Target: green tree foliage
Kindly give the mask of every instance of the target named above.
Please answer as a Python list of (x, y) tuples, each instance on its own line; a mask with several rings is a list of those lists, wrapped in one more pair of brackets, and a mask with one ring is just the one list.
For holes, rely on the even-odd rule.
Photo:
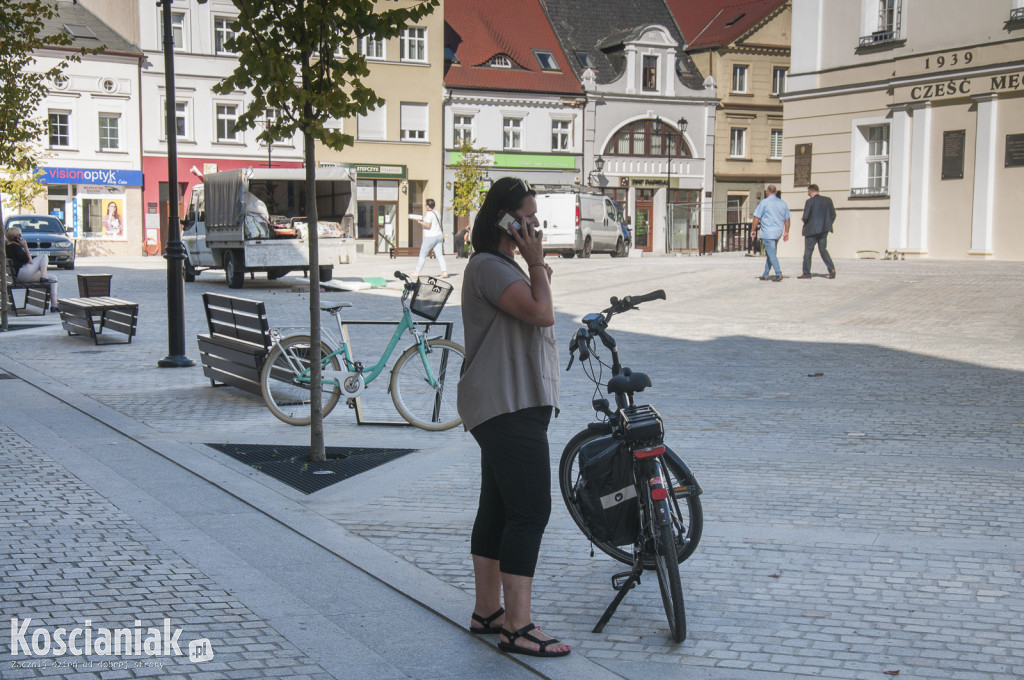
[[(56, 2), (44, 0), (0, 0), (0, 170), (6, 171), (9, 176), (22, 176), (35, 170), (37, 157), (30, 152), (30, 145), (46, 132), (46, 122), (36, 113), (48, 90), (48, 83), (58, 78), (70, 62), (80, 60), (78, 54), (70, 53), (47, 71), (35, 69), (37, 52), (48, 47), (66, 48), (72, 44), (72, 37), (66, 33), (45, 34), (46, 23), (57, 15)], [(0, 327), (7, 329), (7, 309), (1, 305)], [(0, 276), (0, 295), (6, 300), (6, 279)], [(3, 219), (2, 206), (0, 206), (0, 224)], [(82, 54), (99, 50), (80, 50)]]
[(463, 140), (459, 147), (460, 159), (455, 169), (454, 194), (450, 209), (455, 216), (465, 216), (479, 209), (483, 199), (483, 187), (486, 170), (485, 160), (486, 156), (483, 149), (475, 148), (469, 140)]
[(427, 16), (439, 5), (440, 0), (403, 1), (402, 6), (378, 11), (374, 0), (233, 0), (239, 13), (232, 25), (234, 35), (225, 46), (239, 55), (235, 72), (213, 87), (221, 94), (249, 90), (254, 99), (236, 122), (243, 129), (266, 126), (258, 137), (267, 143), (301, 133), (304, 141), (310, 274), (311, 400), (311, 460), (325, 459), (322, 417), (320, 355), (319, 266), (315, 180), (315, 141), (339, 151), (353, 142), (354, 138), (326, 126), (331, 119), (349, 119), (372, 110), (385, 102), (363, 81), (370, 73), (365, 57), (358, 52), (359, 38), (365, 36), (381, 39), (397, 37), (406, 26)]
[(21, 145), (10, 169), (0, 169), (0, 193), (8, 194), (8, 205), (19, 212), (31, 209), (36, 198), (45, 194), (47, 190), (46, 185), (39, 180), (44, 174), (43, 170), (35, 168), (32, 160), (27, 160), (37, 158), (34, 145), (26, 143)]

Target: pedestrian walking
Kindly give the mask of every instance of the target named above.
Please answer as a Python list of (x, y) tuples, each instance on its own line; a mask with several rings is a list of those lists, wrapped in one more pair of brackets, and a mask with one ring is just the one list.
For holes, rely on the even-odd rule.
[[(498, 648), (508, 653), (550, 657), (569, 654), (569, 646), (541, 632), (533, 623), (531, 609), (533, 579), (543, 534), (551, 511), (550, 451), (547, 432), (551, 415), (558, 405), (559, 370), (549, 266), (544, 263), (542, 236), (537, 219), (536, 194), (523, 180), (505, 176), (493, 183), (477, 216), (472, 231), (473, 254), (463, 274), (462, 305), (466, 354), (457, 397), (459, 415), (481, 449), (481, 486), (477, 513), (471, 536), (476, 598), (469, 631), (476, 634), (499, 634)], [(525, 270), (513, 259), (517, 248), (526, 262)]]
[(441, 271), (440, 278), (448, 278), (443, 251), (443, 232), (440, 217), (434, 209), (435, 203), (433, 199), (427, 199), (426, 204), (429, 210), (424, 216), (424, 220), (416, 220), (424, 230), (423, 239), (416, 268), (412, 275), (414, 278), (419, 276), (425, 265), (428, 253), (432, 250), (440, 265)]
[[(755, 210), (752, 222), (751, 239), (759, 237), (764, 245), (766, 254), (766, 261), (764, 271), (760, 279), (781, 282), (783, 278), (777, 255), (777, 245), (780, 238), (784, 241), (788, 241), (791, 219), (791, 212), (783, 200), (779, 197), (777, 187), (769, 184), (766, 189), (766, 196), (759, 204)], [(769, 276), (773, 267), (775, 271), (775, 277)]]
[(816, 246), (828, 272), (828, 277), (833, 280), (836, 276), (836, 271), (832, 260), (827, 250), (827, 242), (828, 234), (832, 232), (836, 214), (833, 202), (829, 197), (820, 195), (818, 185), (811, 183), (808, 187), (809, 198), (805, 204), (802, 217), (803, 223), (802, 232), (805, 242), (802, 272), (800, 279), (811, 279), (811, 261), (814, 249)]

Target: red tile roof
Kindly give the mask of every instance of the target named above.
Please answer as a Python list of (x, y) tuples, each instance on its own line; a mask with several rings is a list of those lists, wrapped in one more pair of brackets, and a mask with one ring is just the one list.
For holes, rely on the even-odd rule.
[(711, 48), (729, 44), (741, 36), (754, 25), (786, 3), (789, 0), (666, 0), (688, 44), (688, 50)]
[[(538, 0), (517, 0), (513, 2), (496, 2), (489, 0), (444, 0), (445, 44), (455, 55), (458, 62), (447, 65), (444, 81), (448, 88), (491, 89), (547, 93), (582, 94), (582, 88), (558, 42)], [(551, 51), (560, 71), (546, 71), (541, 69), (533, 50)], [(512, 60), (512, 69), (489, 67), (491, 57), (504, 54)]]

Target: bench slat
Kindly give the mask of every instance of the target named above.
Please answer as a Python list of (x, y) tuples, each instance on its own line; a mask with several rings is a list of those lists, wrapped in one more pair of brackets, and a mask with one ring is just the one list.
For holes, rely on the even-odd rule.
[(207, 319), (209, 334), (197, 336), (204, 375), (215, 385), (219, 383), (233, 386), (255, 394), (260, 394), (260, 375), (263, 365), (272, 345), (271, 337), (264, 302), (207, 292), (203, 294), (204, 309)]

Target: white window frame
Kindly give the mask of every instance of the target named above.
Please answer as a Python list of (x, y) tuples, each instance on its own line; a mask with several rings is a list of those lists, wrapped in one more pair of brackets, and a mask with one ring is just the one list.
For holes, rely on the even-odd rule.
[[(851, 155), (850, 184), (852, 196), (876, 196), (883, 197), (889, 195), (891, 145), (891, 121), (885, 118), (853, 120), (851, 136)], [(872, 141), (873, 134), (878, 137)]]
[(406, 142), (428, 142), (429, 117), (429, 105), (425, 103), (404, 102), (400, 103), (400, 140)]
[(772, 73), (772, 95), (777, 96), (781, 94), (785, 94), (787, 85), (788, 75), (788, 67), (780, 66), (774, 66)]
[(226, 41), (234, 36), (234, 32), (231, 30), (230, 25), (235, 19), (227, 16), (214, 16), (214, 53), (217, 55), (237, 55), (237, 53), (228, 50), (223, 46)]
[[(215, 102), (214, 108), (215, 112), (215, 143), (242, 143), (241, 130), (237, 129), (237, 122), (241, 105), (239, 102), (222, 101), (220, 102)], [(221, 136), (221, 121), (233, 120), (233, 136)], [(233, 113), (229, 116), (226, 111), (222, 114), (222, 107), (226, 109), (229, 107), (233, 109)]]
[(488, 65), (493, 68), (507, 69), (511, 69), (512, 65), (512, 60), (504, 54), (493, 55)]
[(733, 127), (730, 130), (730, 158), (746, 158), (746, 138), (747, 128)]
[(772, 160), (780, 160), (783, 156), (783, 129), (775, 128), (770, 130), (769, 158)]
[[(192, 123), (192, 102), (189, 100), (175, 100), (175, 130), (177, 127), (177, 120), (182, 120), (184, 124), (184, 133), (176, 136), (179, 141), (194, 141), (192, 135), (193, 126)], [(166, 120), (166, 97), (161, 97), (161, 116), (160, 141), (166, 141), (167, 137)]]
[[(97, 115), (97, 150), (102, 153), (115, 152), (119, 152), (123, 150), (123, 135), (121, 123), (122, 117), (120, 112), (99, 111)], [(115, 121), (114, 126), (114, 144), (111, 146), (104, 146), (104, 139), (109, 139), (108, 135), (104, 133), (104, 119)], [(109, 126), (107, 130), (109, 133)]]
[(475, 124), (476, 116), (472, 114), (458, 113), (453, 113), (453, 143), (455, 147), (461, 146), (462, 141), (466, 141), (470, 143), (475, 139)]
[(542, 71), (559, 71), (560, 69), (557, 60), (554, 55), (550, 50), (534, 50), (534, 54)]
[[(179, 11), (172, 11), (171, 16), (172, 25), (171, 29), (173, 46), (174, 52), (184, 52), (188, 50), (187, 12)], [(163, 11), (158, 12), (158, 30), (157, 41), (159, 46), (158, 50), (162, 52), (164, 47), (164, 26)], [(176, 37), (176, 30), (180, 30), (181, 40), (180, 46)]]
[(400, 61), (408, 63), (428, 63), (427, 29), (423, 27), (407, 27), (402, 32), (400, 38)]
[(358, 42), (358, 52), (368, 60), (386, 60), (386, 42), (382, 39), (371, 36), (361, 36)]
[(502, 146), (503, 150), (523, 150), (523, 124), (524, 118), (521, 116), (504, 116), (502, 128), (503, 132)]
[(571, 150), (572, 144), (572, 121), (568, 119), (563, 119), (553, 118), (551, 121), (551, 151), (566, 151)]
[[(74, 148), (74, 128), (72, 123), (73, 119), (73, 113), (72, 109), (55, 108), (47, 110), (47, 144), (49, 149), (70, 149)], [(64, 116), (66, 117), (64, 124), (66, 128), (66, 144), (53, 144), (52, 141), (50, 117), (51, 115)]]
[(357, 121), (356, 138), (360, 141), (387, 141), (387, 105), (383, 104), (378, 108), (367, 112), (366, 115), (357, 115)]
[(733, 67), (731, 85), (731, 93), (744, 94), (748, 93), (749, 82), (749, 65), (739, 64), (734, 64)]

